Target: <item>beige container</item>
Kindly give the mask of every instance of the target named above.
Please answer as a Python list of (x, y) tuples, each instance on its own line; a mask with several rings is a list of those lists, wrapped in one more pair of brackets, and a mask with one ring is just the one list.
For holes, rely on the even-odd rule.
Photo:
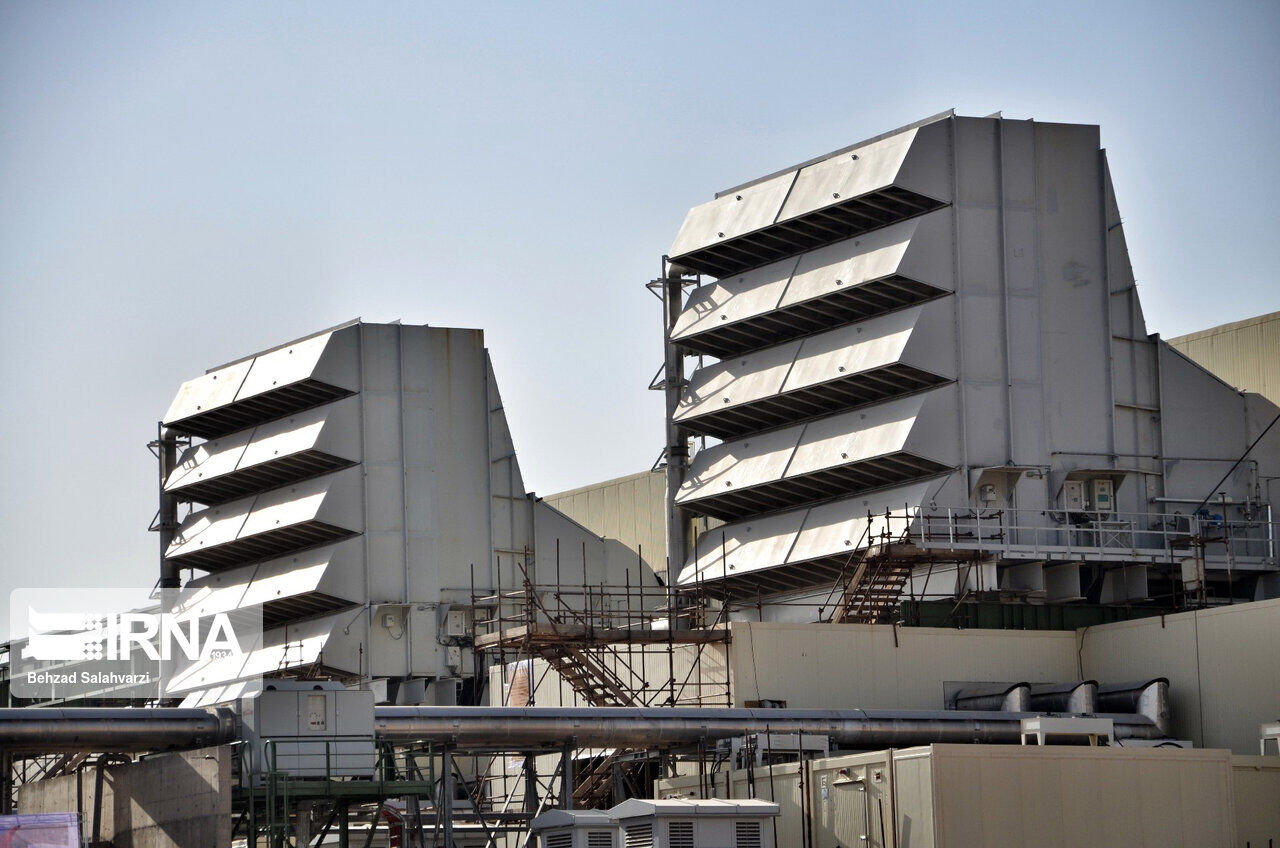
[(901, 848), (1008, 848), (1015, 845), (1042, 848), (1156, 848), (1227, 848), (1236, 844), (1230, 751), (1215, 750), (959, 745), (934, 745), (894, 752), (894, 775), (897, 831)]
[(1237, 845), (1264, 848), (1280, 845), (1280, 756), (1236, 756), (1232, 757), (1233, 775), (1233, 793), (1236, 805)]
[(1280, 757), (1275, 771), (1258, 768), (1251, 773), (1247, 804), (1236, 805), (1232, 787), (1232, 756), (1227, 750), (1064, 746), (939, 745), (811, 760), (802, 769), (794, 763), (754, 769), (754, 794), (746, 770), (716, 775), (714, 782), (691, 775), (658, 782), (659, 797), (753, 797), (776, 801), (782, 809), (777, 821), (777, 844), (826, 848), (1144, 848), (1229, 848), (1237, 845), (1237, 822), (1261, 821), (1250, 833), (1265, 834), (1266, 818), (1277, 805), (1276, 789), (1280, 784)]

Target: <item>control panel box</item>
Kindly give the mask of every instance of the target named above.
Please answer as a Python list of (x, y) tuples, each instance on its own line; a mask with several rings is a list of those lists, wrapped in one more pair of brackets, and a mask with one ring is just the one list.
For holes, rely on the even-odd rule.
[(376, 751), (374, 736), (374, 693), (366, 690), (349, 690), (334, 682), (297, 682), (275, 681), (265, 690), (239, 700), (238, 711), (245, 745), (241, 774), (259, 780), (269, 772), (284, 773), (293, 778), (372, 777), (375, 771)]

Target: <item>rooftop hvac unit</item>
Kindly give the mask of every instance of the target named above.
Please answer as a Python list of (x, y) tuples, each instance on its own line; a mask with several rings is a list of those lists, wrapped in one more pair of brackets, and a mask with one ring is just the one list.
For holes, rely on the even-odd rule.
[(619, 828), (617, 823), (607, 812), (595, 810), (552, 810), (536, 817), (530, 824), (531, 831), (538, 839), (538, 848), (619, 848)]
[(623, 836), (623, 848), (719, 848), (726, 845), (735, 848), (774, 848), (773, 835), (769, 823), (779, 812), (778, 804), (757, 800), (724, 800), (714, 799), (696, 800), (676, 799), (654, 800), (632, 799), (613, 807), (608, 813), (619, 822)]

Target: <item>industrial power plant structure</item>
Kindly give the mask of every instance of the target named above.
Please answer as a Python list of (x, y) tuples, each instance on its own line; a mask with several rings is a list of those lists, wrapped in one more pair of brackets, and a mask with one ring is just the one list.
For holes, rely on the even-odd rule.
[[(8, 698), (0, 717), (4, 826), (63, 816), (89, 844), (136, 845), (671, 846), (760, 846), (1261, 845), (1280, 840), (1280, 529), (1272, 508), (1280, 467), (1280, 408), (1260, 394), (1239, 391), (1146, 328), (1098, 127), (958, 116), (948, 112), (722, 192), (689, 212), (649, 289), (663, 301), (663, 365), (650, 386), (666, 397), (665, 445), (653, 470), (541, 498), (526, 489), (482, 331), (353, 321), (214, 368), (182, 385), (159, 426), (159, 582), (188, 613), (261, 616), (262, 634), (238, 653), (205, 656), (175, 669), (146, 709), (109, 686), (86, 697)], [(5, 686), (24, 672), (24, 645), (8, 645)], [(43, 671), (84, 668), (80, 660), (41, 663)]]

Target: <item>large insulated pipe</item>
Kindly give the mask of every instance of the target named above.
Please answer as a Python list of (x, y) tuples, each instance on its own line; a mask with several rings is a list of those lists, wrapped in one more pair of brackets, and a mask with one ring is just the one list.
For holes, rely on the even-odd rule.
[(103, 708), (0, 708), (0, 751), (20, 753), (86, 752), (137, 752), (195, 748), (230, 743), (238, 740), (234, 715), (227, 709), (211, 710), (174, 708), (152, 709)]
[[(392, 742), (421, 742), (509, 750), (559, 746), (652, 748), (687, 745), (763, 732), (801, 733), (829, 737), (834, 744), (850, 748), (875, 749), (935, 743), (1019, 743), (1022, 719), (1040, 714), (972, 711), (763, 710), (699, 708), (422, 707), (378, 707), (375, 712), (375, 732), (380, 740)], [(1165, 736), (1150, 719), (1139, 715), (1109, 714), (1097, 716), (1114, 720), (1116, 738), (1161, 738)]]
[[(700, 708), (421, 707), (379, 707), (375, 709), (375, 734), (380, 741), (396, 743), (421, 742), (513, 751), (564, 746), (653, 748), (681, 746), (756, 733), (777, 732), (824, 736), (842, 747), (872, 749), (946, 742), (963, 743), (1019, 743), (1021, 720), (1039, 713), (971, 711), (760, 710)], [(11, 752), (137, 752), (201, 747), (237, 741), (236, 723), (230, 710), (207, 711), (196, 709), (17, 708), (0, 710), (0, 750)], [(1113, 720), (1116, 738), (1163, 738), (1166, 734), (1148, 717), (1136, 714), (1099, 714)]]

